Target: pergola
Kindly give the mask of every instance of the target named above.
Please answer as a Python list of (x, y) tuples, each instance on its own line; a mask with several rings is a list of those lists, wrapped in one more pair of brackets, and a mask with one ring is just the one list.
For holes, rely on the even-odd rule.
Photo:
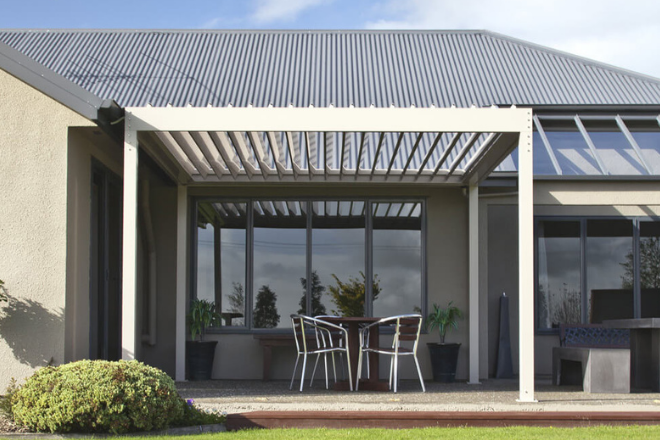
[(137, 337), (136, 328), (138, 165), (138, 146), (146, 148), (151, 156), (178, 181), (176, 321), (176, 380), (185, 380), (185, 323), (187, 271), (188, 186), (237, 182), (250, 183), (287, 182), (295, 185), (313, 182), (344, 183), (413, 184), (418, 183), (467, 187), (469, 196), (469, 383), (479, 383), (479, 343), (478, 186), (517, 146), (518, 150), (519, 210), (519, 253), (520, 401), (534, 401), (533, 204), (532, 138), (532, 109), (510, 108), (263, 108), (137, 107), (126, 109), (124, 149), (122, 356), (126, 359), (134, 359)]

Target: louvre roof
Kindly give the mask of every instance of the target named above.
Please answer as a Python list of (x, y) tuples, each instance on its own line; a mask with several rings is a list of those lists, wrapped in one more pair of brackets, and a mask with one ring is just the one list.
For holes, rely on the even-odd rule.
[(0, 40), (41, 64), (103, 99), (112, 99), (123, 107), (160, 106), (181, 106), (288, 107), (350, 107), (429, 107), (509, 105), (660, 105), (660, 80), (487, 31), (314, 31), (104, 30), (0, 30)]

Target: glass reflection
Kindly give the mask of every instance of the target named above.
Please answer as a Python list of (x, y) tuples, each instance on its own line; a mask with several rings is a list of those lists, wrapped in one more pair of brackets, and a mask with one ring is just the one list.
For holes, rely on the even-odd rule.
[(555, 154), (558, 163), (564, 175), (585, 175), (602, 174), (597, 163), (582, 134), (575, 127), (575, 131), (546, 131), (546, 136)]
[(580, 221), (540, 221), (538, 225), (538, 293), (537, 300), (539, 328), (556, 328), (562, 323), (581, 323), (581, 319), (580, 256)]
[(590, 121), (586, 120), (584, 124), (603, 164), (609, 174), (620, 175), (639, 175), (646, 173), (637, 155), (625, 136), (619, 129), (615, 121)]
[(253, 205), (254, 227), (254, 289), (253, 328), (281, 328), (290, 326), (289, 315), (300, 312), (301, 295), (304, 295), (304, 282), (306, 271), (306, 227), (307, 221), (306, 202), (294, 201), (255, 201)]
[[(641, 318), (656, 317), (660, 317), (660, 222), (645, 221), (640, 223), (640, 273), (641, 295)], [(627, 255), (626, 263), (632, 260), (632, 254)], [(626, 268), (626, 274), (628, 273), (627, 266)]]
[(633, 318), (633, 263), (632, 259), (633, 239), (633, 220), (587, 220), (586, 263), (588, 314), (590, 323), (600, 323), (604, 320)]
[(389, 316), (407, 313), (421, 313), (422, 265), (422, 248), (421, 244), (422, 236), (422, 214), (421, 203), (406, 203), (374, 202), (372, 206), (373, 240), (373, 268), (374, 278), (378, 280), (378, 289), (374, 288), (373, 316)]
[(364, 316), (365, 288), (365, 229), (366, 221), (364, 201), (313, 201), (312, 206), (312, 272), (318, 278), (313, 278), (312, 290), (318, 292), (317, 300), (312, 301), (314, 306), (311, 314), (335, 314), (345, 316)]
[(650, 168), (651, 174), (660, 174), (660, 132), (656, 123), (652, 125), (646, 123), (630, 121), (626, 121), (626, 124), (631, 131), (631, 133), (638, 145), (646, 162)]
[(222, 325), (233, 326), (245, 326), (245, 294), (244, 290), (246, 275), (245, 271), (246, 263), (246, 234), (247, 226), (246, 203), (212, 203), (202, 202), (198, 204), (197, 237), (197, 270), (196, 277), (198, 298), (216, 302), (222, 317)]

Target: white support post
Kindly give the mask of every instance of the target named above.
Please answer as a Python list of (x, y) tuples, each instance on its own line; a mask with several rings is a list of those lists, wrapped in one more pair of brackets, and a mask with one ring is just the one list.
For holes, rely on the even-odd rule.
[(185, 381), (185, 363), (186, 329), (185, 325), (186, 315), (187, 265), (187, 258), (188, 210), (187, 187), (179, 185), (178, 189), (177, 212), (177, 246), (176, 289), (175, 354), (175, 381)]
[(536, 402), (534, 378), (535, 374), (534, 334), (534, 236), (533, 229), (534, 225), (533, 216), (534, 207), (533, 194), (533, 156), (532, 133), (532, 118), (530, 109), (529, 123), (525, 130), (520, 132), (518, 148), (519, 160), (518, 180), (519, 242), (519, 373), (520, 402)]
[(131, 115), (127, 114), (125, 122), (124, 149), (123, 198), (123, 244), (122, 251), (123, 255), (122, 262), (122, 332), (121, 336), (122, 352), (122, 359), (131, 360), (136, 358), (136, 330), (137, 250), (137, 227), (138, 185), (138, 148), (137, 133), (133, 128)]
[(478, 185), (470, 185), (469, 188), (469, 380), (468, 384), (480, 384), (479, 379), (479, 274), (479, 239), (478, 235), (479, 227), (479, 189)]

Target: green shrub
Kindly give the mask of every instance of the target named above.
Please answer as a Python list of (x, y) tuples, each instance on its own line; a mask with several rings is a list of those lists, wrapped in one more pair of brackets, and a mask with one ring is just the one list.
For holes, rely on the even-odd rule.
[(108, 432), (116, 434), (134, 431), (146, 431), (166, 428), (181, 421), (187, 404), (177, 393), (173, 380), (162, 371), (135, 361), (79, 361), (55, 367), (46, 367), (36, 372), (11, 398), (12, 410), (15, 422), (34, 431), (61, 432)]
[(5, 392), (5, 396), (0, 396), (0, 414), (13, 420), (12, 400), (15, 393), (17, 392), (18, 388), (16, 380), (12, 377), (8, 386)]

